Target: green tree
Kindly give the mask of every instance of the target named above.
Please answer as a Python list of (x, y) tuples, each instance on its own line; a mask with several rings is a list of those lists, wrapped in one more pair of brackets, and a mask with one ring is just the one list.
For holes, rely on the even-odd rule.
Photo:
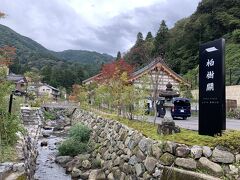
[(146, 105), (145, 99), (148, 95), (148, 91), (146, 85), (148, 83), (142, 83), (141, 88), (139, 87), (137, 87), (131, 84), (124, 86), (124, 89), (121, 98), (122, 98), (123, 106), (123, 114), (129, 119), (134, 119), (134, 115), (138, 115), (143, 116), (145, 112), (145, 103)]
[(116, 60), (120, 60), (122, 57), (121, 58), (121, 53), (122, 52), (118, 51)]
[(137, 35), (137, 39), (135, 44), (129, 51), (125, 56), (124, 58), (125, 58), (127, 62), (133, 65), (138, 69), (138, 68), (143, 66), (147, 64), (151, 59), (152, 55), (151, 57), (153, 46), (153, 39), (148, 39), (145, 41), (144, 42), (142, 34), (140, 31)]
[(41, 70), (41, 75), (43, 76), (42, 80), (44, 81), (42, 82), (49, 82), (51, 78), (52, 70), (51, 66), (44, 66)]
[(78, 97), (79, 103), (80, 101), (80, 106), (82, 107), (86, 107), (88, 104), (88, 92), (86, 88), (86, 86), (79, 86)]
[(42, 77), (41, 76), (39, 73), (39, 70), (37, 69), (33, 69), (32, 71), (28, 71), (25, 73), (24, 74), (24, 75), (27, 79), (29, 83), (37, 83), (41, 82)]
[(235, 43), (240, 43), (240, 29), (237, 29), (232, 32), (233, 39)]
[(0, 66), (0, 83), (4, 81), (6, 79), (7, 75), (8, 68), (5, 66)]
[(104, 105), (106, 105), (109, 110), (112, 110), (113, 100), (114, 97), (112, 95), (110, 86), (109, 86), (106, 84), (100, 84), (95, 90), (94, 102), (96, 106), (97, 105), (98, 108), (103, 108)]
[(146, 37), (145, 40), (146, 41), (148, 41), (151, 40), (149, 41), (153, 40), (153, 37), (151, 32), (148, 32)]
[(135, 45), (136, 46), (141, 46), (144, 41), (143, 38), (143, 34), (140, 32), (139, 31), (137, 35), (137, 39)]
[(169, 31), (167, 26), (164, 20), (163, 19), (161, 23), (158, 31), (155, 38), (154, 45), (155, 46), (154, 53), (155, 56), (160, 56), (164, 57), (166, 48), (166, 43), (168, 39), (169, 35)]

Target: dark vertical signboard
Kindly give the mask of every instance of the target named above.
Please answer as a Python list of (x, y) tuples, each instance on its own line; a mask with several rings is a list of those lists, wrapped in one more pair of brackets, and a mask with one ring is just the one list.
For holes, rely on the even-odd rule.
[(213, 136), (213, 135), (221, 133), (221, 131), (226, 129), (226, 125), (225, 90), (225, 40), (223, 39), (219, 39), (217, 40), (200, 45), (199, 58), (200, 59), (199, 66), (199, 134), (204, 135), (208, 135)]

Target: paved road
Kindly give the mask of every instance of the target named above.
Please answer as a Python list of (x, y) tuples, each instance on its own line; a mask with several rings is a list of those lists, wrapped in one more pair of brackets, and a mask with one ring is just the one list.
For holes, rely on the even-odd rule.
[[(177, 125), (183, 128), (194, 130), (198, 130), (198, 117), (191, 117), (186, 120), (178, 119), (180, 120), (174, 120), (176, 125)], [(226, 122), (226, 128), (229, 129), (236, 130), (240, 130), (240, 120), (234, 119), (227, 119)], [(149, 116), (148, 120), (149, 122), (153, 122), (154, 118), (155, 117)], [(159, 124), (161, 122), (161, 118), (159, 117), (157, 117), (156, 123)]]

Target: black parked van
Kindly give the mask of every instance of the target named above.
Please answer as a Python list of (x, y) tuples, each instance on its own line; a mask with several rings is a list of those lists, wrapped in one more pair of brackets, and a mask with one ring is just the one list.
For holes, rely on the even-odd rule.
[(191, 107), (190, 100), (186, 98), (174, 98), (172, 101), (172, 102), (174, 106), (171, 111), (172, 118), (175, 119), (177, 118), (175, 117), (180, 117), (184, 120), (191, 116)]

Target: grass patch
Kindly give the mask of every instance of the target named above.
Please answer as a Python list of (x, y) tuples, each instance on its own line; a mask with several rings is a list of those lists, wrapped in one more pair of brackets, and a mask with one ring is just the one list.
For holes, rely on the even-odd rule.
[(56, 115), (53, 114), (53, 113), (46, 111), (44, 111), (44, 116), (45, 120), (56, 120)]
[(26, 174), (23, 174), (16, 179), (17, 180), (27, 180), (27, 178)]
[(232, 131), (227, 131), (222, 135), (224, 136), (218, 137), (216, 138), (214, 142), (215, 145), (218, 145), (219, 144), (237, 152), (240, 152), (240, 131), (236, 131), (230, 130)]
[(11, 161), (15, 161), (17, 158), (16, 151), (14, 147), (10, 146), (1, 146), (0, 149), (0, 163), (2, 162)]

